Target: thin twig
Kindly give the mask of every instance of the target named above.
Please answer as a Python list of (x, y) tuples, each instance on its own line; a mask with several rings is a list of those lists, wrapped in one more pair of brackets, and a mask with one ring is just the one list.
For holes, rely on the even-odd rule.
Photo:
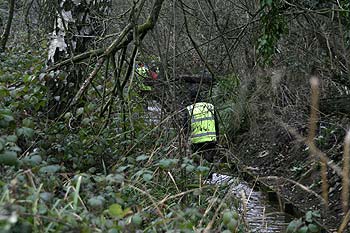
[(226, 200), (229, 196), (231, 193), (231, 188), (230, 188), (226, 190), (228, 191), (227, 192), (226, 194), (219, 205), (214, 214), (211, 220), (203, 231), (205, 233), (210, 233), (216, 219), (219, 213), (219, 212), (221, 209)]
[(345, 213), (348, 211), (349, 199), (349, 178), (350, 154), (349, 156), (350, 150), (350, 131), (348, 131), (345, 138), (344, 143), (344, 151), (343, 158), (344, 156), (343, 163), (342, 190), (342, 195), (341, 193), (342, 201), (342, 205), (344, 213)]
[(130, 187), (146, 195), (150, 200), (156, 209), (158, 213), (159, 216), (164, 219), (164, 216), (159, 207), (159, 206), (154, 199), (148, 192), (137, 187), (130, 184), (129, 185)]
[(340, 226), (337, 232), (338, 233), (343, 233), (344, 231), (344, 229), (345, 231), (350, 220), (350, 211), (348, 211), (346, 215), (345, 215), (341, 225)]
[(171, 179), (174, 184), (177, 191), (180, 192), (180, 191), (177, 185), (175, 180), (170, 171), (167, 172), (167, 173)]

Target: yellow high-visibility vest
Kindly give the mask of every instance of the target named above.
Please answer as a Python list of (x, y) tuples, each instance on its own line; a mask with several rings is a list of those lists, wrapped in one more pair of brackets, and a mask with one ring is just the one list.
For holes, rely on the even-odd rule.
[(140, 89), (140, 90), (145, 91), (151, 91), (152, 89), (152, 87), (144, 84), (144, 80), (148, 77), (148, 69), (143, 66), (142, 67), (138, 67), (136, 70), (137, 84)]
[(216, 135), (215, 121), (214, 114), (214, 107), (211, 103), (200, 102), (194, 104), (187, 107), (191, 120), (191, 133), (190, 138), (192, 143), (196, 143), (216, 141), (217, 140)]

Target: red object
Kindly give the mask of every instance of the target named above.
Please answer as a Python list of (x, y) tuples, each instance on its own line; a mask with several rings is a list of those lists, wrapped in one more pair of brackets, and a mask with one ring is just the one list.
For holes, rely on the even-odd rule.
[(158, 74), (156, 72), (152, 71), (150, 71), (150, 74), (153, 80), (157, 80), (158, 78)]

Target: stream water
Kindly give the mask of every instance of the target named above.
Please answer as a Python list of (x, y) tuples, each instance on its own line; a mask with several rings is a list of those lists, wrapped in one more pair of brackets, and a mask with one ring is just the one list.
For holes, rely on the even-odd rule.
[[(262, 192), (254, 190), (251, 185), (246, 182), (240, 180), (238, 183), (233, 181), (235, 178), (225, 175), (214, 173), (211, 181), (208, 182), (211, 184), (218, 184), (230, 182), (228, 183), (233, 186), (231, 186), (232, 194), (243, 200), (242, 195), (244, 195), (247, 201), (246, 210), (246, 214), (245, 218), (249, 226), (249, 232), (264, 233), (278, 233), (285, 232), (288, 225), (293, 219), (292, 217), (280, 211), (278, 205), (273, 203), (269, 202), (266, 194)], [(161, 107), (157, 102), (153, 101), (148, 105), (149, 121), (150, 123), (157, 124), (160, 122), (160, 117)]]
[[(232, 194), (236, 196), (241, 199), (246, 199), (246, 214), (245, 218), (249, 226), (250, 230), (249, 232), (270, 233), (276, 233), (285, 232), (289, 222), (293, 220), (293, 218), (285, 213), (280, 211), (278, 205), (273, 203), (269, 202), (266, 194), (262, 192), (254, 190), (251, 185), (243, 181), (235, 182), (231, 182), (234, 178), (230, 177), (230, 176), (214, 173), (211, 181), (209, 182), (212, 184), (218, 184), (230, 182), (232, 186), (231, 188)], [(241, 197), (244, 195), (244, 198)]]

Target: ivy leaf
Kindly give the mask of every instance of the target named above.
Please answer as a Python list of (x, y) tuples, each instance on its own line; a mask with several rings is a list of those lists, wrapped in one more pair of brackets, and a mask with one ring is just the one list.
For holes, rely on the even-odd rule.
[(123, 172), (131, 166), (127, 165), (125, 166), (117, 167), (119, 168), (115, 171), (119, 172)]
[(304, 226), (297, 231), (299, 233), (307, 233), (308, 231), (308, 227), (306, 226)]
[(108, 210), (110, 215), (114, 217), (123, 218), (124, 216), (124, 212), (122, 208), (119, 204), (112, 204), (111, 207), (110, 205)]
[(198, 166), (197, 169), (197, 173), (203, 174), (207, 174), (205, 173), (209, 172), (210, 169), (208, 167), (202, 166)]
[(120, 205), (116, 203), (109, 206), (108, 211), (109, 213), (112, 217), (123, 218), (128, 215), (133, 213), (130, 208), (127, 208), (123, 210), (121, 206), (122, 205)]
[(313, 221), (312, 218), (313, 214), (312, 216), (312, 211), (308, 211), (305, 216), (305, 221), (311, 223)]
[(34, 125), (33, 121), (29, 118), (24, 118), (26, 119), (23, 119), (22, 123), (24, 127), (33, 128), (34, 126)]
[(93, 197), (88, 200), (88, 203), (91, 208), (96, 209), (101, 209), (103, 206), (105, 200), (104, 199), (102, 196), (96, 196), (98, 197)]
[(142, 224), (142, 217), (138, 214), (137, 214), (133, 216), (131, 220), (133, 224), (137, 225), (138, 226)]
[(312, 211), (312, 215), (315, 217), (320, 218), (321, 216), (319, 211)]
[(17, 164), (18, 163), (17, 154), (16, 152), (7, 150), (5, 151), (4, 152), (0, 154), (0, 164), (13, 166)]
[(68, 119), (72, 117), (72, 113), (71, 112), (67, 112), (64, 116), (64, 119)]
[(76, 115), (79, 116), (84, 113), (84, 108), (82, 107), (78, 108), (76, 111)]
[(160, 160), (158, 164), (161, 168), (166, 169), (164, 168), (168, 168), (173, 165), (177, 164), (178, 160), (179, 159), (163, 159), (161, 160)]
[(29, 139), (33, 137), (34, 133), (34, 130), (30, 128), (26, 127), (21, 127), (23, 128), (17, 128), (16, 131), (17, 135), (20, 136), (24, 136), (24, 137)]
[(106, 177), (106, 181), (111, 184), (116, 183), (122, 183), (124, 180), (125, 179), (123, 174), (115, 174), (113, 175), (111, 174)]
[(93, 110), (96, 108), (96, 105), (92, 103), (90, 103), (87, 107), (88, 111), (92, 111)]
[(152, 177), (153, 179), (153, 175), (149, 173), (144, 173), (146, 174), (142, 174), (144, 175), (142, 176), (144, 181), (148, 182), (151, 181)]
[(24, 158), (23, 161), (25, 163), (31, 166), (35, 166), (40, 164), (42, 161), (42, 157), (40, 155), (36, 154), (33, 155), (29, 157)]
[(52, 174), (58, 172), (61, 168), (61, 166), (57, 165), (50, 165), (40, 168), (39, 172), (42, 173), (48, 173)]
[(164, 168), (168, 168), (170, 166), (171, 162), (169, 159), (164, 159), (160, 161), (158, 162), (160, 163), (158, 163), (160, 167), (164, 169)]
[(297, 230), (302, 224), (302, 220), (300, 219), (296, 220), (295, 220), (289, 223), (289, 224), (286, 231), (288, 233), (292, 233), (296, 232), (296, 228)]
[(17, 138), (18, 139), (16, 135), (10, 135), (6, 137), (6, 141), (9, 142), (13, 142), (13, 143), (17, 142)]
[(90, 123), (91, 119), (89, 118), (84, 118), (82, 121), (83, 126), (84, 125), (88, 125)]
[(9, 122), (13, 121), (14, 119), (12, 115), (3, 114), (2, 117), (4, 121)]
[(147, 159), (150, 157), (145, 155), (141, 155), (136, 158), (137, 163), (138, 161), (142, 161)]
[(315, 233), (319, 232), (319, 229), (317, 225), (313, 224), (309, 224), (308, 226), (308, 230), (313, 233)]
[(195, 167), (196, 166), (191, 165), (187, 165), (186, 168), (186, 172), (190, 172), (194, 171)]

